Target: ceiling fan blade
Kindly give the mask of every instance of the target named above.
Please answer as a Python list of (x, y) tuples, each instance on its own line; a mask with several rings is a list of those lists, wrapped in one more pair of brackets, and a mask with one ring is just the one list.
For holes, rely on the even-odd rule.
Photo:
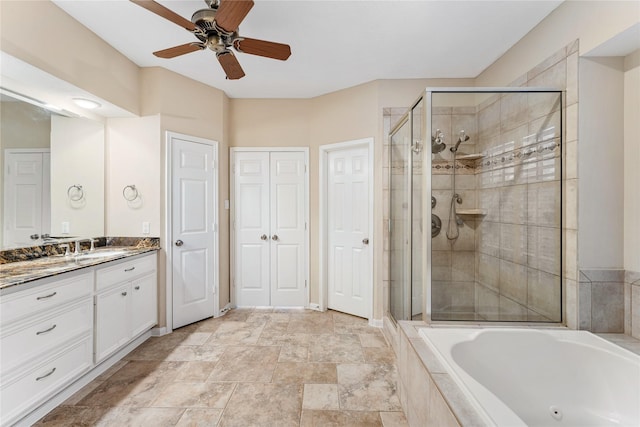
[(234, 47), (239, 51), (244, 53), (256, 55), (274, 59), (284, 60), (288, 59), (291, 54), (290, 45), (249, 38), (239, 38), (234, 41)]
[(153, 53), (156, 57), (165, 58), (165, 59), (172, 58), (189, 53), (204, 49), (204, 46), (196, 43), (189, 43), (177, 46), (154, 52)]
[(245, 74), (237, 59), (233, 53), (226, 51), (227, 52), (218, 53), (217, 57), (228, 79), (232, 80), (239, 79), (245, 76)]
[(129, 0), (132, 2), (184, 28), (190, 31), (194, 31), (196, 27), (192, 22), (186, 19), (162, 5), (152, 0)]
[(246, 16), (254, 4), (253, 0), (221, 0), (221, 3), (216, 13), (215, 20), (217, 27), (229, 33), (236, 31), (241, 22)]

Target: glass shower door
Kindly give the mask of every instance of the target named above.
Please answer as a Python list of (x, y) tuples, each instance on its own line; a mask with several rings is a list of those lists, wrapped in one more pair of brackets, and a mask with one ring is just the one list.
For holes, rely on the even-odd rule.
[(411, 219), (409, 209), (410, 202), (409, 183), (409, 160), (411, 141), (411, 128), (409, 119), (406, 115), (391, 133), (390, 151), (390, 258), (389, 275), (390, 279), (389, 286), (389, 309), (393, 318), (397, 320), (406, 320), (410, 318), (411, 307), (410, 270), (410, 245)]

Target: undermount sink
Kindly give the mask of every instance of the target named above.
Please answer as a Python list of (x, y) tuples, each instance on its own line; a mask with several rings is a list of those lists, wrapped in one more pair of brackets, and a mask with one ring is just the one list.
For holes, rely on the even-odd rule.
[(115, 249), (101, 250), (100, 249), (90, 252), (85, 252), (80, 254), (75, 257), (77, 259), (86, 259), (99, 258), (115, 256), (121, 255), (126, 253), (128, 251), (125, 249)]

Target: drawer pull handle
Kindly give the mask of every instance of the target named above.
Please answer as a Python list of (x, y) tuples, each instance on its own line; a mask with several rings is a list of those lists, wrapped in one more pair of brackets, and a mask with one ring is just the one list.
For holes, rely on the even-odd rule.
[(55, 329), (57, 325), (55, 323), (53, 326), (48, 329), (41, 331), (37, 332), (36, 335), (40, 335), (51, 331)]
[(140, 286), (135, 286), (134, 288), (135, 290), (139, 290), (140, 288)]
[(121, 294), (122, 296), (126, 296), (127, 294), (126, 290), (125, 292), (122, 292)]
[(58, 292), (54, 292), (50, 294), (49, 295), (37, 297), (37, 300), (40, 300), (50, 298), (56, 295), (57, 293)]
[(55, 366), (50, 372), (42, 376), (36, 378), (36, 381), (39, 381), (52, 375), (56, 370)]
[(133, 271), (135, 268), (135, 266), (132, 267), (124, 270), (126, 272)]

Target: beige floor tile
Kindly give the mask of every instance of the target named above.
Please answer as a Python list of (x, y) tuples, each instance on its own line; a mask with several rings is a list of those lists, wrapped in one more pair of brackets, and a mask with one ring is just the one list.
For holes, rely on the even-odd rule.
[(196, 361), (185, 362), (179, 369), (176, 376), (176, 381), (195, 382), (204, 382), (208, 379), (216, 364), (215, 362)]
[(401, 410), (400, 403), (396, 392), (397, 372), (395, 365), (377, 364), (341, 364), (337, 365), (339, 387), (340, 407), (347, 410), (363, 410), (396, 411)]
[(381, 386), (394, 385), (397, 381), (397, 370), (395, 365), (391, 364), (338, 364), (337, 368), (339, 384), (360, 384), (365, 383), (369, 385)]
[(387, 347), (387, 343), (384, 337), (381, 333), (370, 333), (366, 334), (360, 334), (359, 336), (362, 347)]
[(216, 426), (222, 414), (222, 410), (218, 409), (188, 408), (184, 413), (176, 425), (176, 427), (209, 427)]
[(309, 360), (313, 362), (334, 362), (339, 363), (360, 362), (364, 362), (364, 357), (358, 336), (353, 334), (322, 334), (313, 336), (310, 342), (309, 349)]
[(209, 381), (260, 382), (270, 382), (277, 363), (280, 347), (258, 346), (232, 346), (227, 348), (209, 377)]
[(299, 427), (381, 427), (382, 425), (378, 412), (345, 411), (303, 410)]
[(227, 403), (236, 385), (232, 383), (198, 382), (174, 382), (166, 387), (153, 402), (150, 406), (155, 407), (212, 408), (216, 408), (223, 409)]
[(272, 379), (273, 383), (337, 383), (337, 378), (336, 365), (333, 363), (307, 363), (285, 362), (279, 362), (276, 366)]
[(222, 415), (219, 426), (248, 427), (252, 426), (261, 427), (268, 426), (295, 427), (299, 426), (302, 401), (302, 384), (276, 384), (254, 383), (252, 384), (239, 384)]
[(383, 427), (409, 427), (408, 423), (405, 416), (403, 412), (399, 411), (397, 412), (380, 412), (380, 416), (382, 423)]
[(66, 406), (76, 405), (83, 399), (101, 385), (105, 381), (100, 381), (94, 380), (78, 391), (62, 403), (62, 405), (68, 405)]
[(131, 361), (76, 404), (80, 406), (104, 407), (127, 406), (146, 406), (158, 396), (162, 389), (172, 382), (183, 362), (161, 362)]
[(281, 346), (281, 348), (278, 360), (280, 362), (304, 362), (308, 361), (308, 347), (288, 344), (286, 344)]
[(379, 411), (402, 411), (395, 386), (385, 385), (372, 385), (365, 383), (358, 384), (338, 385), (340, 408), (345, 410), (362, 411), (370, 410)]
[(181, 345), (176, 347), (166, 355), (164, 360), (169, 361), (200, 361), (217, 362), (225, 350), (225, 346), (202, 345), (194, 346)]
[(248, 323), (244, 321), (229, 321), (220, 325), (208, 340), (207, 344), (227, 345), (248, 344), (256, 344), (264, 327), (264, 324), (254, 323)]
[(231, 311), (221, 318), (209, 319), (181, 328), (166, 336), (151, 338), (48, 415), (39, 425), (68, 426), (216, 426), (360, 426), (405, 427), (395, 387), (397, 377), (394, 354), (384, 339), (379, 329), (370, 327), (365, 319), (333, 311), (321, 312), (297, 309), (251, 308)]
[(291, 321), (289, 322), (287, 332), (292, 333), (321, 334), (326, 333), (332, 333), (334, 325), (332, 317), (321, 313), (311, 313), (307, 314), (291, 314)]
[(396, 364), (396, 356), (391, 347), (365, 347), (363, 351), (365, 362), (369, 363), (378, 364)]
[(109, 410), (108, 408), (79, 407), (69, 406), (59, 406), (34, 425), (38, 427), (44, 426), (49, 427), (66, 427), (72, 424), (75, 426), (95, 426), (105, 415)]
[(337, 384), (304, 384), (302, 409), (329, 410), (340, 410), (339, 404)]
[(134, 427), (134, 426), (173, 427), (178, 422), (185, 410), (184, 408), (159, 408), (137, 407), (131, 407), (127, 408), (118, 408), (109, 412), (108, 416), (99, 421), (99, 426), (118, 427), (129, 426)]

